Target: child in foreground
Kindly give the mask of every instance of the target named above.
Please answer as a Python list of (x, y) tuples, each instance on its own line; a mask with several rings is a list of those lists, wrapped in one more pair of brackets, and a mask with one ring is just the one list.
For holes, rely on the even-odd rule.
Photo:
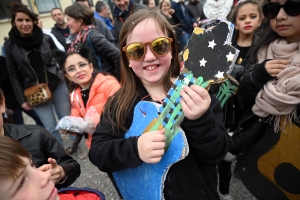
[[(109, 99), (101, 116), (100, 123), (93, 135), (92, 143), (89, 155), (91, 161), (101, 170), (110, 173), (139, 166), (143, 163), (158, 163), (164, 154), (165, 140), (164, 129), (147, 132), (138, 137), (124, 138), (124, 134), (128, 131), (132, 123), (135, 105), (142, 100), (159, 102), (165, 98), (168, 91), (172, 86), (180, 71), (180, 63), (178, 55), (177, 42), (173, 27), (168, 22), (162, 14), (152, 11), (142, 10), (131, 15), (124, 24), (120, 35), (121, 55), (121, 88), (113, 97)], [(223, 125), (222, 111), (218, 101), (203, 88), (196, 85), (184, 87), (180, 94), (182, 98), (181, 103), (185, 118), (181, 125), (186, 135), (190, 151), (186, 158), (171, 166), (164, 182), (164, 199), (218, 199), (217, 186), (217, 176), (215, 168), (215, 164), (219, 163), (224, 157), (231, 145), (231, 141)]]

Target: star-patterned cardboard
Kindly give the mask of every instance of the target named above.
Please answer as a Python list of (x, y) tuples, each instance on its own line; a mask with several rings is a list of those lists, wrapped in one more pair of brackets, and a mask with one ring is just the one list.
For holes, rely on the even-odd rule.
[[(231, 45), (231, 41), (234, 28), (233, 24), (231, 22), (224, 20), (215, 20), (216, 26), (212, 28), (208, 29), (199, 28), (195, 28), (192, 35), (187, 47), (183, 54), (185, 68), (182, 72), (193, 71), (194, 77), (198, 77), (202, 76), (205, 81), (213, 82), (216, 83), (221, 81), (227, 77), (231, 72), (238, 55), (239, 51)], [(214, 75), (212, 78), (212, 73)]]

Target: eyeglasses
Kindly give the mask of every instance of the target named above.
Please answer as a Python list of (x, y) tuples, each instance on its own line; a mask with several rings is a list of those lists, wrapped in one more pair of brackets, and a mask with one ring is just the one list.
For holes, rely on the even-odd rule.
[(157, 56), (163, 56), (169, 53), (171, 49), (171, 42), (174, 40), (171, 38), (160, 37), (151, 42), (142, 43), (136, 42), (130, 44), (122, 48), (123, 51), (126, 52), (127, 58), (134, 61), (138, 61), (140, 60), (145, 56), (146, 52), (146, 45), (150, 45), (150, 48), (153, 53)]
[(290, 16), (296, 16), (300, 15), (300, 4), (299, 2), (295, 2), (291, 0), (287, 0), (285, 4), (281, 5), (280, 4), (276, 2), (272, 2), (268, 3), (263, 6), (263, 12), (264, 16), (268, 19), (272, 19), (276, 18), (281, 8), (283, 8), (286, 14)]

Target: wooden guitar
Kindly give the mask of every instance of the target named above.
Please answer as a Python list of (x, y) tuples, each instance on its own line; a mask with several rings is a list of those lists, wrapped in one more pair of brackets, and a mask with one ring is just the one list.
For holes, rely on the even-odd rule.
[(180, 92), (183, 86), (195, 84), (203, 87), (208, 88), (210, 84), (217, 83), (224, 81), (232, 68), (239, 51), (230, 45), (231, 37), (233, 30), (233, 26), (230, 22), (217, 20), (216, 27), (210, 30), (195, 28), (187, 47), (183, 55), (185, 63), (185, 68), (179, 76), (165, 98), (162, 105), (152, 102), (142, 101), (135, 105), (133, 123), (124, 138), (135, 137), (147, 132), (155, 130), (165, 129), (166, 143), (166, 150), (160, 162), (153, 164), (144, 163), (138, 167), (124, 170), (112, 173), (119, 189), (123, 196), (126, 200), (139, 199), (159, 200), (163, 198), (164, 181), (170, 167), (175, 163), (185, 158), (189, 154), (189, 149), (186, 137), (180, 125), (184, 118), (184, 114), (180, 102)]

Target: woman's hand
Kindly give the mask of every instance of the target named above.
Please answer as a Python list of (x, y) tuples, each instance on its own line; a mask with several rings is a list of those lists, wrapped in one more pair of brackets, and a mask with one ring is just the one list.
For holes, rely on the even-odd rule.
[(23, 102), (25, 103), (22, 103), (21, 107), (25, 110), (31, 110), (32, 108), (28, 102)]
[(273, 77), (275, 77), (284, 69), (289, 65), (291, 61), (287, 60), (270, 60), (265, 63), (265, 68), (268, 73)]
[(166, 138), (164, 134), (165, 130), (163, 130), (165, 129), (147, 132), (141, 135), (138, 139), (138, 150), (140, 159), (146, 163), (156, 163), (160, 161), (164, 153), (165, 142)]
[(170, 15), (174, 14), (175, 10), (174, 9), (170, 9), (169, 12)]
[(193, 120), (197, 119), (203, 115), (209, 108), (211, 101), (210, 95), (209, 94), (207, 90), (200, 86), (196, 85), (193, 85), (189, 87), (188, 86), (184, 86), (182, 90), (181, 89), (180, 94), (182, 97), (181, 101), (182, 109), (185, 115), (189, 120)]
[(48, 158), (48, 162), (51, 164), (45, 164), (38, 168), (39, 170), (44, 171), (44, 172), (49, 171), (51, 175), (51, 181), (55, 183), (55, 184), (62, 181), (66, 178), (66, 176), (65, 172), (63, 168), (57, 164), (56, 160), (52, 158)]

